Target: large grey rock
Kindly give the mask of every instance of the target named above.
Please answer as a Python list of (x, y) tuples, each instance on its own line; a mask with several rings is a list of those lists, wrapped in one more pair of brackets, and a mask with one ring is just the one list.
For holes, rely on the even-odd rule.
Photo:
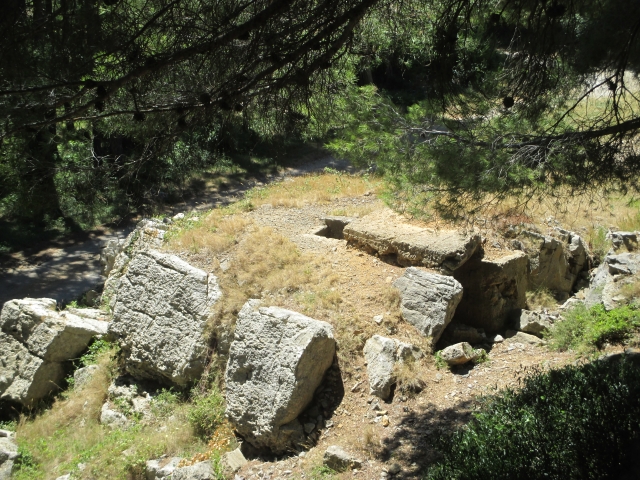
[(454, 272), (454, 278), (458, 280), (464, 289), (464, 293), (453, 318), (453, 323), (459, 323), (483, 329), (489, 332), (495, 332), (503, 329), (506, 325), (511, 313), (515, 310), (525, 308), (526, 302), (528, 263), (527, 255), (522, 252), (517, 252), (508, 256), (493, 260), (487, 260), (475, 257)]
[(101, 410), (100, 423), (111, 428), (124, 428), (128, 426), (130, 422), (124, 414), (118, 411), (111, 408), (109, 402), (105, 402)]
[(640, 272), (640, 253), (628, 253), (608, 254), (596, 270), (592, 272), (589, 288), (586, 293), (584, 302), (587, 307), (591, 307), (597, 304), (603, 304), (606, 310), (610, 310), (618, 306), (620, 301), (629, 300), (620, 295), (622, 288), (627, 284), (636, 281)]
[(566, 295), (571, 293), (578, 279), (581, 272), (589, 267), (589, 258), (588, 251), (582, 238), (576, 234), (562, 229), (556, 228), (551, 235), (544, 235), (529, 231), (523, 231), (519, 238), (525, 243), (530, 262), (529, 286), (531, 290), (545, 288), (558, 293)]
[(13, 437), (0, 437), (0, 480), (10, 480), (15, 460), (19, 457), (18, 446)]
[(479, 235), (472, 233), (468, 234), (459, 230), (435, 230), (417, 226), (408, 223), (400, 216), (389, 210), (384, 210), (367, 215), (348, 224), (344, 229), (343, 234), (348, 243), (371, 253), (376, 253), (380, 255), (396, 255), (398, 264), (405, 266), (423, 266), (438, 269), (445, 273), (449, 274), (458, 268), (468, 260), (480, 246), (481, 239)]
[(106, 334), (108, 322), (78, 316), (67, 312), (57, 312), (55, 299), (28, 299), (6, 301), (0, 315), (0, 399), (25, 405), (31, 405), (59, 388), (64, 378), (63, 363), (79, 356), (86, 349), (93, 336)]
[(391, 387), (395, 382), (394, 373), (395, 363), (408, 360), (411, 356), (415, 359), (419, 358), (421, 354), (417, 348), (412, 345), (401, 342), (397, 340), (384, 337), (377, 335), (373, 335), (365, 344), (363, 352), (367, 363), (367, 372), (369, 380), (370, 394), (385, 400), (390, 397)]
[(137, 252), (152, 249), (159, 249), (162, 245), (164, 236), (169, 226), (158, 220), (152, 219), (144, 219), (139, 222), (134, 230), (123, 240), (114, 240), (107, 243), (101, 255), (100, 261), (103, 266), (103, 270), (102, 274), (107, 277), (104, 287), (101, 299), (101, 303), (112, 306), (113, 298), (118, 287), (120, 279), (126, 272), (128, 264)]
[(416, 327), (421, 334), (431, 338), (433, 345), (437, 342), (454, 315), (456, 308), (463, 297), (463, 287), (458, 281), (451, 277), (426, 272), (414, 267), (410, 267), (405, 270), (404, 275), (395, 281), (393, 285), (399, 290), (401, 299), (401, 309), (403, 318)]
[(362, 461), (346, 452), (344, 449), (336, 445), (332, 445), (327, 448), (323, 457), (323, 464), (338, 472), (342, 472), (351, 469), (358, 469), (362, 468)]
[(207, 340), (203, 334), (214, 304), (222, 296), (216, 277), (192, 266), (177, 257), (152, 250), (140, 250), (131, 260), (113, 292), (113, 318), (108, 330), (121, 347), (126, 371), (136, 378), (146, 378), (183, 387), (200, 377), (205, 365), (207, 348)]
[(227, 417), (240, 435), (257, 448), (281, 453), (304, 440), (302, 424), (296, 419), (310, 402), (326, 371), (332, 364), (335, 351), (335, 343), (331, 325), (294, 312), (275, 307), (259, 308), (259, 301), (248, 301), (239, 314), (233, 341), (231, 345), (225, 377), (226, 381)]
[(450, 346), (440, 351), (440, 357), (450, 366), (461, 365), (475, 360), (480, 357), (483, 351), (480, 349), (474, 350), (470, 344), (466, 342), (462, 342)]
[(522, 310), (516, 317), (514, 324), (515, 329), (523, 332), (541, 337), (545, 333), (549, 331), (553, 324), (553, 318), (549, 315), (544, 313), (525, 310)]
[(532, 345), (544, 345), (546, 342), (538, 337), (530, 334), (519, 331), (511, 330), (507, 330), (505, 334), (505, 342), (513, 344), (516, 343)]

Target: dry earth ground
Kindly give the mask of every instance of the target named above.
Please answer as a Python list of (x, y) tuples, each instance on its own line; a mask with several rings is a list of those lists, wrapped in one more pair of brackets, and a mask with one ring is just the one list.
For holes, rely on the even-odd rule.
[[(368, 382), (362, 348), (366, 340), (375, 333), (418, 345), (428, 352), (427, 342), (400, 316), (397, 294), (390, 284), (403, 274), (403, 268), (349, 247), (345, 241), (314, 235), (326, 215), (362, 215), (387, 207), (375, 196), (384, 188), (380, 182), (360, 176), (328, 174), (296, 178), (250, 192), (247, 199), (225, 210), (186, 219), (178, 224), (165, 247), (195, 265), (219, 276), (227, 299), (213, 320), (214, 324), (231, 324), (240, 306), (249, 298), (262, 298), (265, 304), (284, 307), (332, 323), (339, 347), (338, 362), (329, 373), (326, 386), (318, 393), (318, 402), (326, 423), (317, 442), (303, 458), (295, 456), (273, 461), (252, 460), (238, 475), (245, 478), (325, 478), (328, 474), (321, 469), (323, 453), (329, 445), (337, 444), (366, 461), (362, 469), (336, 475), (340, 478), (378, 479), (395, 462), (403, 468), (396, 478), (416, 478), (435, 457), (426, 440), (440, 429), (449, 430), (466, 422), (482, 397), (506, 388), (516, 388), (523, 377), (534, 370), (559, 367), (577, 361), (574, 353), (551, 352), (545, 347), (506, 342), (493, 345), (487, 362), (454, 370), (438, 368), (431, 355), (397, 373), (400, 381), (391, 402), (383, 402), (368, 395)], [(536, 210), (516, 218), (503, 215), (503, 227), (511, 221), (533, 221), (544, 232), (558, 224), (558, 218), (577, 218), (565, 209), (556, 210), (551, 220), (551, 208), (540, 204)], [(506, 242), (491, 221), (485, 228), (474, 227), (484, 236), (488, 257), (507, 255)], [(619, 208), (607, 218), (612, 223), (631, 214)], [(430, 220), (427, 225), (437, 228), (447, 226), (443, 220)], [(384, 317), (380, 325), (373, 319), (380, 314)], [(423, 387), (418, 393), (408, 387), (417, 385)], [(584, 216), (581, 227), (589, 228)]]

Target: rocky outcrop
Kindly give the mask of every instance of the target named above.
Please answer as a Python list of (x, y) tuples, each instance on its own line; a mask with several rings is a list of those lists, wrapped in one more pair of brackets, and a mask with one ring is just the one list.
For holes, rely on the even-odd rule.
[(394, 370), (396, 363), (405, 361), (411, 358), (418, 359), (421, 355), (420, 351), (412, 345), (401, 342), (397, 340), (375, 335), (365, 342), (364, 350), (364, 354), (367, 365), (367, 372), (369, 380), (369, 390), (371, 395), (375, 395), (384, 400), (389, 399), (391, 392), (391, 387), (395, 383)]
[(353, 221), (344, 228), (343, 235), (349, 244), (380, 256), (395, 255), (397, 263), (404, 266), (423, 266), (440, 270), (444, 273), (449, 274), (461, 266), (480, 248), (480, 235), (472, 233), (468, 234), (457, 230), (434, 230), (410, 224), (389, 209), (381, 212), (376, 212)]
[(606, 310), (610, 310), (629, 300), (621, 293), (624, 285), (636, 281), (640, 270), (640, 253), (627, 253), (611, 254), (607, 255), (601, 264), (592, 274), (589, 288), (585, 297), (585, 306), (591, 307), (597, 304), (603, 304)]
[(639, 232), (631, 232), (618, 231), (614, 232), (609, 232), (607, 236), (611, 241), (614, 249), (617, 253), (621, 250), (625, 250), (628, 252), (635, 252), (638, 248), (638, 242)]
[(342, 448), (336, 445), (332, 445), (327, 448), (323, 457), (323, 464), (338, 472), (342, 472), (351, 469), (358, 469), (362, 467), (362, 461), (354, 456), (349, 454)]
[(138, 251), (152, 249), (156, 249), (162, 246), (162, 242), (169, 225), (154, 219), (144, 219), (139, 222), (134, 230), (123, 240), (111, 240), (107, 243), (100, 256), (100, 261), (103, 267), (102, 274), (107, 278), (102, 296), (102, 303), (109, 303), (118, 285), (119, 280), (126, 271), (127, 265)]
[(102, 321), (85, 318), (66, 312), (56, 312), (56, 300), (48, 299), (28, 299), (6, 301), (0, 317), (0, 399), (24, 405), (30, 405), (58, 389), (64, 377), (64, 363), (79, 356), (87, 347), (92, 338), (106, 333), (108, 324)]
[(294, 312), (275, 307), (261, 308), (258, 300), (246, 303), (238, 316), (234, 338), (230, 348), (225, 378), (226, 382), (227, 417), (240, 435), (258, 449), (268, 449), (275, 453), (281, 453), (300, 444), (304, 439), (303, 427), (297, 418), (310, 402), (326, 371), (332, 364), (335, 351), (335, 342), (330, 325)]
[(204, 334), (205, 326), (214, 305), (221, 295), (216, 277), (192, 266), (177, 257), (152, 250), (140, 250), (130, 260), (125, 271), (113, 286), (111, 303), (113, 311), (109, 332), (121, 347), (126, 371), (136, 378), (148, 378), (164, 383), (184, 387), (198, 378), (204, 369), (208, 345)]
[(589, 267), (589, 257), (587, 248), (581, 237), (572, 232), (557, 228), (549, 235), (543, 235), (534, 231), (523, 230), (518, 237), (529, 257), (530, 262), (529, 287), (532, 290), (544, 288), (566, 297), (572, 292), (582, 272)]
[(460, 283), (451, 277), (426, 272), (414, 267), (406, 268), (404, 275), (395, 281), (393, 285), (399, 290), (401, 299), (401, 309), (403, 318), (416, 327), (421, 334), (431, 338), (433, 345), (437, 342), (454, 315), (456, 308), (463, 297), (463, 289)]
[(548, 332), (554, 323), (554, 318), (550, 315), (542, 312), (538, 312), (523, 310), (515, 316), (514, 328), (519, 331), (540, 337), (542, 337), (544, 333)]
[(344, 239), (344, 228), (358, 217), (336, 216), (328, 216), (323, 218), (325, 225), (316, 231), (316, 235), (323, 236), (329, 238), (340, 239)]
[(528, 262), (527, 255), (521, 252), (517, 252), (508, 256), (493, 260), (486, 260), (478, 257), (474, 257), (454, 273), (454, 277), (464, 288), (462, 299), (456, 309), (453, 322), (484, 329), (488, 332), (495, 332), (504, 329), (513, 310), (526, 308), (526, 301)]
[(446, 329), (443, 335), (442, 340), (452, 344), (463, 342), (467, 342), (471, 344), (477, 344), (486, 343), (490, 341), (485, 332), (484, 329), (479, 329), (467, 325), (455, 323), (451, 323)]
[(15, 462), (19, 455), (18, 446), (15, 440), (15, 433), (4, 430), (0, 430), (0, 480), (9, 480), (12, 474)]
[(483, 351), (482, 349), (474, 349), (468, 342), (463, 342), (449, 346), (439, 352), (440, 358), (450, 366), (461, 365), (476, 360), (482, 355)]

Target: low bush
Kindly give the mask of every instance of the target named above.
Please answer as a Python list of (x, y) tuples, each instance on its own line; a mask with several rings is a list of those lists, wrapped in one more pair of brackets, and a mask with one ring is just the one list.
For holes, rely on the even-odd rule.
[(547, 336), (551, 348), (562, 351), (570, 349), (583, 353), (601, 348), (606, 343), (625, 342), (640, 326), (640, 312), (634, 306), (624, 306), (608, 311), (600, 304), (588, 309), (583, 305), (578, 305), (564, 315), (564, 320), (558, 322), (549, 332)]
[(225, 405), (223, 395), (218, 387), (214, 382), (206, 393), (197, 392), (194, 388), (191, 405), (188, 414), (189, 421), (197, 434), (204, 438), (210, 438), (224, 419)]
[(539, 372), (525, 379), (519, 391), (509, 390), (495, 398), (485, 400), (480, 411), (468, 425), (452, 434), (443, 434), (432, 443), (441, 457), (427, 472), (426, 478), (430, 480), (541, 479), (620, 479), (637, 455), (640, 424), (640, 368), (629, 360), (619, 361), (599, 361), (577, 367), (571, 366), (543, 373)]

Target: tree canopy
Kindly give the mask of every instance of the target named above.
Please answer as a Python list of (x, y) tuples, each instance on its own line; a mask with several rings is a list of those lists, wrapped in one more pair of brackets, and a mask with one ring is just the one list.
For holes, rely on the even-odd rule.
[[(384, 44), (384, 58), (375, 58), (377, 38), (371, 35), (364, 43), (372, 58), (400, 78), (399, 87), (389, 86), (386, 92), (367, 91), (352, 100), (351, 112), (361, 105), (357, 118), (352, 116), (342, 137), (333, 144), (336, 151), (360, 160), (372, 162), (385, 169), (398, 184), (413, 186), (410, 190), (421, 202), (436, 195), (443, 206), (455, 209), (481, 201), (488, 194), (498, 196), (582, 190), (605, 187), (637, 190), (640, 161), (635, 147), (640, 118), (638, 70), (640, 59), (638, 36), (640, 25), (640, 4), (631, 0), (548, 1), (544, 0), (449, 0), (425, 4), (405, 3), (398, 9), (405, 28), (393, 30)], [(420, 93), (407, 100), (396, 91), (409, 88)]]
[(435, 198), (444, 206), (459, 207), (463, 201), (523, 193), (530, 195), (564, 186), (574, 190), (602, 186), (637, 189), (640, 164), (635, 149), (638, 127), (640, 5), (633, 0), (311, 0), (6, 0), (0, 7), (0, 156), (0, 214), (47, 221), (60, 217), (68, 222), (95, 221), (94, 211), (108, 205), (136, 205), (168, 182), (176, 182), (219, 158), (214, 151), (227, 140), (249, 135), (265, 138), (275, 133), (328, 138), (334, 151), (363, 164), (374, 164), (418, 203)]

